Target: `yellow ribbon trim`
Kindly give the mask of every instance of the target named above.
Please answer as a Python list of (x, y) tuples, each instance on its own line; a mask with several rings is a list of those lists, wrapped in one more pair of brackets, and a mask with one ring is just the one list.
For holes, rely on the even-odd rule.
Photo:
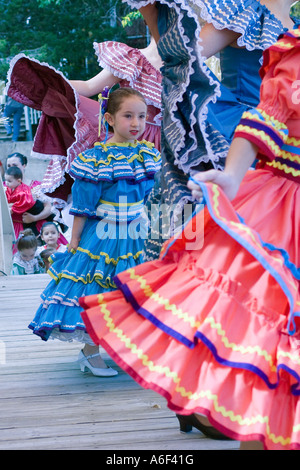
[[(268, 125), (268, 122), (271, 122), (273, 124), (271, 128), (274, 129), (274, 127), (278, 130), (287, 130), (287, 126), (283, 123), (272, 116), (267, 114), (263, 109), (259, 108), (257, 108), (257, 110), (263, 117), (266, 121), (264, 124)], [(242, 114), (242, 118), (249, 118), (250, 120), (254, 120), (259, 122), (263, 122), (259, 115), (251, 113), (252, 112), (246, 111)]]
[[(274, 45), (274, 47), (278, 47), (284, 49), (291, 49), (295, 47), (295, 42), (293, 43), (288, 42), (284, 42), (281, 40), (277, 42)], [(294, 33), (294, 30), (293, 31)], [(296, 41), (296, 38), (295, 39)]]
[(283, 151), (282, 150), (281, 156), (283, 159), (291, 161), (297, 161), (295, 162), (300, 163), (300, 156), (296, 155), (298, 154), (293, 154), (289, 152)]
[(295, 177), (296, 177), (300, 176), (300, 170), (296, 170), (296, 169), (289, 166), (285, 164), (283, 164), (277, 161), (273, 161), (271, 162), (266, 162), (267, 165), (278, 169), (283, 171), (287, 174), (291, 174)]
[[(151, 372), (155, 372), (171, 379), (176, 386), (175, 391), (183, 397), (193, 400), (200, 398), (206, 398), (212, 402), (215, 411), (231, 421), (236, 422), (242, 426), (250, 426), (256, 423), (263, 423), (266, 427), (266, 433), (269, 439), (275, 443), (279, 443), (283, 446), (286, 446), (291, 443), (291, 439), (280, 436), (276, 436), (270, 429), (268, 416), (264, 416), (258, 415), (251, 418), (244, 418), (240, 415), (236, 415), (232, 410), (226, 410), (225, 406), (220, 406), (218, 402), (218, 396), (214, 394), (209, 390), (202, 390), (197, 393), (192, 393), (179, 384), (181, 380), (176, 372), (171, 370), (170, 367), (156, 365), (153, 361), (149, 360), (148, 356), (144, 354), (142, 349), (138, 348), (136, 344), (132, 343), (129, 337), (125, 335), (123, 331), (119, 328), (117, 328), (112, 319), (106, 303), (104, 303), (104, 298), (102, 294), (98, 294), (98, 300), (100, 310), (103, 315), (108, 331), (112, 333), (124, 344), (126, 348), (130, 350), (133, 355), (137, 356), (144, 366)], [(300, 424), (293, 426), (293, 432), (298, 432), (300, 429)]]
[(101, 142), (96, 142), (95, 141), (94, 146), (99, 146), (103, 147), (104, 150), (106, 150), (110, 147), (124, 147), (124, 146), (136, 148), (135, 147), (142, 143), (143, 144), (150, 149), (154, 148), (154, 144), (144, 139), (140, 141), (136, 140), (133, 142), (120, 142), (122, 143), (116, 142), (109, 142), (105, 143)]
[[(189, 323), (192, 328), (198, 329), (203, 323), (195, 320), (194, 318), (190, 317), (188, 313), (179, 308), (174, 304), (170, 304), (169, 300), (156, 293), (154, 293), (149, 285), (148, 285), (146, 280), (141, 276), (136, 274), (134, 268), (131, 268), (126, 271), (130, 274), (130, 279), (138, 282), (145, 296), (149, 298), (159, 305), (164, 307), (166, 311), (171, 311), (171, 314), (181, 319), (185, 322)], [(217, 334), (222, 337), (222, 341), (225, 347), (234, 351), (238, 351), (242, 354), (255, 354), (255, 353), (264, 358), (269, 365), (271, 371), (276, 372), (276, 366), (273, 361), (271, 355), (266, 350), (262, 350), (259, 346), (251, 346), (247, 347), (241, 346), (229, 341), (225, 331), (222, 329), (222, 325), (216, 322), (214, 318), (211, 317), (204, 320), (204, 323), (209, 324), (211, 328), (216, 330)], [(287, 357), (297, 364), (300, 364), (300, 358), (297, 356), (293, 356), (288, 353), (282, 353), (281, 356)]]
[(110, 288), (116, 288), (116, 284), (115, 283), (111, 281), (110, 277), (106, 277), (106, 283), (101, 282), (103, 279), (103, 275), (99, 274), (97, 274), (93, 276), (88, 275), (84, 278), (85, 277), (79, 276), (75, 277), (70, 274), (63, 273), (59, 273), (59, 275), (55, 275), (51, 270), (47, 270), (48, 274), (55, 280), (57, 284), (62, 280), (60, 279), (68, 279), (73, 281), (74, 282), (81, 282), (86, 285), (95, 282), (101, 286), (102, 287), (107, 289)]
[(145, 296), (156, 302), (160, 305), (164, 307), (166, 311), (171, 311), (173, 315), (181, 319), (185, 322), (189, 323), (193, 328), (197, 328), (201, 326), (202, 322), (195, 321), (195, 319), (189, 316), (188, 312), (184, 312), (181, 308), (178, 309), (175, 304), (170, 304), (168, 299), (163, 298), (162, 296), (157, 293), (154, 293), (144, 278), (140, 276), (135, 274), (135, 269), (130, 267), (127, 271), (130, 275), (130, 279), (135, 280), (139, 283), (141, 288), (143, 291)]
[[(131, 257), (134, 259), (136, 259), (142, 254), (142, 250), (138, 251), (134, 256), (134, 254), (130, 252), (125, 255), (121, 255), (117, 258), (116, 259), (111, 257), (106, 253), (101, 251), (99, 255), (95, 255), (93, 254), (88, 250), (78, 246), (77, 250), (88, 255), (91, 259), (98, 260), (102, 257), (105, 257), (105, 263), (108, 264), (113, 263), (111, 264), (117, 265), (120, 260), (123, 259), (121, 260), (127, 259)], [(74, 254), (77, 252), (74, 250), (72, 250), (72, 253)]]
[(103, 204), (110, 205), (118, 207), (136, 206), (143, 204), (141, 203), (145, 202), (142, 200), (137, 202), (129, 203), (118, 203), (107, 201), (101, 199), (100, 198), (99, 203)]
[(222, 342), (226, 348), (230, 349), (234, 351), (238, 351), (242, 354), (256, 354), (264, 358), (269, 364), (269, 366), (272, 372), (276, 372), (276, 366), (275, 366), (271, 356), (266, 350), (262, 350), (259, 346), (247, 346), (249, 347), (240, 346), (234, 343), (230, 342), (226, 336), (221, 324), (216, 322), (213, 317), (205, 319), (204, 323), (209, 324), (211, 328), (216, 330), (217, 334), (222, 338)]
[(287, 143), (289, 146), (290, 144), (295, 146), (297, 147), (300, 147), (300, 140), (299, 140), (294, 137), (288, 137), (287, 140), (286, 144)]
[[(134, 160), (138, 160), (140, 163), (144, 162), (144, 157), (140, 154), (136, 154), (132, 155), (129, 159), (126, 155), (121, 155), (118, 157), (110, 153), (106, 156), (106, 160), (102, 159), (99, 160), (94, 157), (86, 157), (82, 153), (78, 155), (80, 160), (84, 163), (88, 163), (93, 162), (96, 167), (102, 164), (108, 166), (111, 164), (112, 160), (119, 161), (126, 161), (131, 164)], [(156, 162), (161, 160), (161, 155), (155, 153), (150, 150), (144, 148), (140, 149), (141, 153), (147, 154)], [(99, 143), (95, 145), (104, 147), (109, 144), (103, 144)], [(124, 147), (124, 144), (120, 144), (120, 146)], [(108, 150), (107, 148), (103, 150)], [(146, 140), (145, 143), (146, 145)], [(116, 145), (118, 144), (113, 144)]]
[(275, 155), (280, 155), (280, 147), (263, 131), (255, 129), (251, 127), (242, 125), (241, 124), (237, 126), (236, 131), (237, 132), (242, 131), (240, 132), (245, 132), (248, 134), (253, 135), (258, 137), (264, 142), (265, 142)]

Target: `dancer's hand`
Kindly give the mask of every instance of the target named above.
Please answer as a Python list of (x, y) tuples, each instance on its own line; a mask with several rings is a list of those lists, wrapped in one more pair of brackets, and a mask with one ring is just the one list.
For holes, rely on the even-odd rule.
[(74, 216), (73, 224), (72, 229), (71, 240), (68, 247), (68, 253), (72, 250), (77, 251), (81, 238), (86, 219), (86, 217), (84, 217)]
[[(247, 171), (250, 167), (257, 156), (258, 148), (255, 144), (241, 137), (236, 137), (233, 140), (226, 158), (226, 162), (224, 171), (216, 170), (210, 170), (196, 173), (193, 177), (196, 181), (206, 183), (210, 182), (219, 185), (229, 199), (230, 200), (234, 199), (238, 191), (240, 185)], [(188, 181), (188, 187), (191, 191), (196, 200), (202, 198), (201, 188), (197, 184), (192, 181)]]
[(71, 252), (73, 250), (76, 252), (78, 248), (80, 241), (80, 239), (73, 237), (71, 237), (71, 240), (68, 246), (68, 252)]
[[(239, 183), (236, 179), (235, 176), (230, 173), (225, 171), (213, 170), (209, 170), (207, 171), (199, 172), (193, 175), (193, 179), (197, 181), (206, 183), (208, 182), (216, 184), (220, 186), (228, 198), (231, 200), (236, 196), (239, 187)], [(202, 192), (200, 187), (196, 183), (189, 179), (188, 187), (192, 192), (193, 197), (197, 200), (200, 200), (202, 197)]]

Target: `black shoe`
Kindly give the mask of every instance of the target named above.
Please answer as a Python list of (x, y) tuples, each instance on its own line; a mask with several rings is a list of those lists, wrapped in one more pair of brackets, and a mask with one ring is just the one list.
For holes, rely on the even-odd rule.
[(203, 433), (207, 437), (211, 439), (218, 440), (232, 440), (232, 439), (223, 434), (212, 426), (207, 426), (203, 424), (198, 420), (194, 414), (188, 415), (182, 415), (176, 414), (177, 419), (178, 418), (180, 426), (180, 431), (184, 433), (191, 432), (193, 427), (197, 429)]

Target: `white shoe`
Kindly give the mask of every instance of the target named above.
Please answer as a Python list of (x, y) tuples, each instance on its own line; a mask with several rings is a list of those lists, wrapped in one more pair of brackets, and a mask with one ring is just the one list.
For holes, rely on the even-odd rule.
[(83, 352), (84, 351), (80, 351), (78, 359), (80, 366), (81, 372), (85, 372), (86, 368), (90, 370), (91, 373), (95, 376), (106, 377), (110, 377), (118, 375), (118, 372), (110, 367), (104, 368), (98, 368), (94, 367), (89, 363), (88, 359), (98, 356), (100, 356), (100, 353), (92, 354), (94, 355), (85, 356)]

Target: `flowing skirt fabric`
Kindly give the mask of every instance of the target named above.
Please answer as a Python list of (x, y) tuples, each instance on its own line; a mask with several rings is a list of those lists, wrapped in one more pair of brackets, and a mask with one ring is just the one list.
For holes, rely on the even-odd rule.
[(300, 393), (299, 319), (300, 311), (299, 186), (293, 181), (277, 176), (266, 170), (249, 170), (234, 201), (230, 202), (217, 185), (202, 185), (206, 207), (198, 211), (180, 234), (165, 243), (159, 260), (148, 262), (120, 274), (114, 279), (119, 289), (109, 294), (90, 296), (79, 300), (83, 308), (82, 317), (94, 342), (103, 346), (115, 361), (143, 387), (155, 390), (166, 398), (169, 408), (181, 414), (204, 413), (219, 430), (238, 440), (262, 440), (266, 449), (300, 449), (300, 410), (298, 398)]

